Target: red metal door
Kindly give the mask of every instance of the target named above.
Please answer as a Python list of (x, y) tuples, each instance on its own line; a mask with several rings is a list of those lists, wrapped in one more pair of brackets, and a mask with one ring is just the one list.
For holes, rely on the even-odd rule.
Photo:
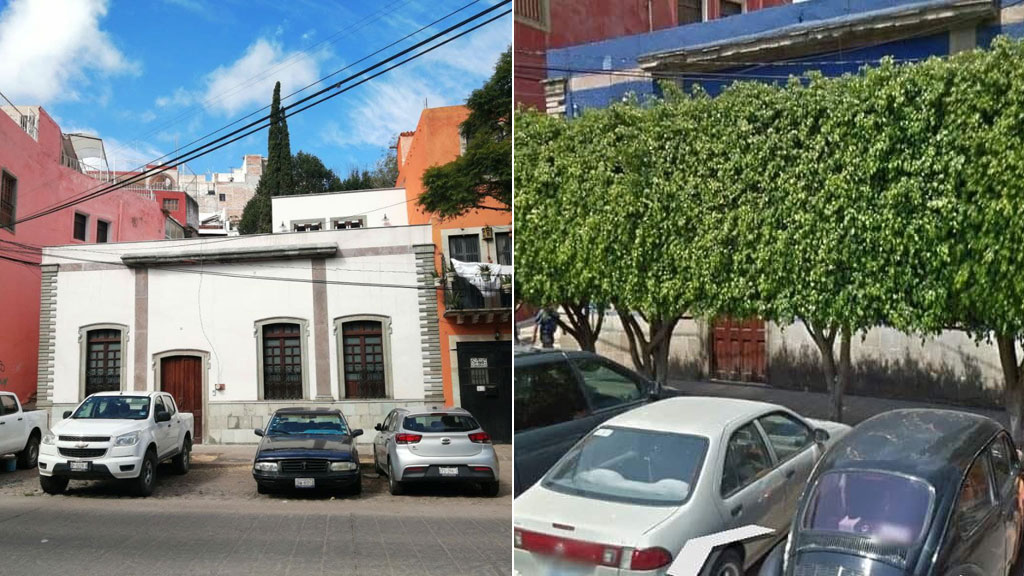
[(193, 413), (195, 425), (195, 436), (192, 443), (197, 444), (202, 443), (203, 433), (202, 425), (203, 419), (202, 362), (201, 357), (191, 356), (172, 356), (161, 359), (161, 384), (163, 391), (172, 395), (180, 411)]
[(723, 318), (715, 321), (712, 330), (712, 376), (717, 379), (737, 381), (760, 382), (766, 381), (766, 368), (765, 322), (760, 319), (742, 319)]

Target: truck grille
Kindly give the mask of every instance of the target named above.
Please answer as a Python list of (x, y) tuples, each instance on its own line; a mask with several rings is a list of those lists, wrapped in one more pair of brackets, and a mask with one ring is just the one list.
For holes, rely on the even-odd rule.
[(328, 462), (325, 460), (284, 460), (280, 462), (281, 471), (290, 473), (313, 472), (326, 472), (328, 469)]
[(57, 438), (61, 441), (68, 442), (109, 442), (110, 437), (98, 436), (66, 436), (62, 435)]
[(106, 448), (86, 448), (82, 449), (78, 448), (68, 448), (60, 447), (59, 451), (62, 456), (74, 458), (97, 458), (102, 456), (106, 453)]

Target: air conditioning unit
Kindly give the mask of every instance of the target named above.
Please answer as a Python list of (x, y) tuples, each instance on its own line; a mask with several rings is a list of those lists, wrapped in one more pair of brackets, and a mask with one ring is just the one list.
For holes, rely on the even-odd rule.
[(481, 231), (482, 239), (486, 241), (491, 241), (494, 237), (493, 228), (489, 226), (484, 226)]

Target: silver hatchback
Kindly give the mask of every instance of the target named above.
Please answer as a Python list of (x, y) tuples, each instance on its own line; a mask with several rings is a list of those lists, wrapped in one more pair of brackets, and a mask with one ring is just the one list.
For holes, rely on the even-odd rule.
[(391, 411), (383, 422), (375, 425), (374, 454), (375, 469), (388, 477), (390, 493), (394, 495), (402, 494), (406, 485), (415, 482), (451, 482), (480, 484), (486, 496), (497, 496), (499, 489), (499, 471), (497, 458), (489, 435), (481, 429), (475, 418), (467, 410), (456, 408), (418, 412), (400, 408)]

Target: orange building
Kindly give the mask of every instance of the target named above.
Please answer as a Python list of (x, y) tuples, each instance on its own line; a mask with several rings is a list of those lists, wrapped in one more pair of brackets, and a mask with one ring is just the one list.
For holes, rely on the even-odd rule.
[(427, 363), (436, 362), (440, 367), (446, 405), (462, 406), (475, 415), (485, 430), (498, 442), (511, 442), (512, 370), (512, 296), (509, 287), (478, 289), (473, 283), (450, 272), (451, 260), (512, 266), (512, 212), (476, 210), (457, 218), (441, 220), (436, 214), (424, 212), (416, 200), (423, 191), (422, 176), (426, 169), (454, 161), (464, 150), (465, 142), (461, 135), (460, 126), (470, 113), (464, 105), (423, 109), (415, 131), (401, 133), (397, 146), (399, 173), (396, 186), (406, 189), (409, 224), (432, 224), (436, 272), (441, 278), (437, 293), (438, 307), (437, 318), (420, 318), (423, 330), (439, 329), (440, 349), (427, 351)]

